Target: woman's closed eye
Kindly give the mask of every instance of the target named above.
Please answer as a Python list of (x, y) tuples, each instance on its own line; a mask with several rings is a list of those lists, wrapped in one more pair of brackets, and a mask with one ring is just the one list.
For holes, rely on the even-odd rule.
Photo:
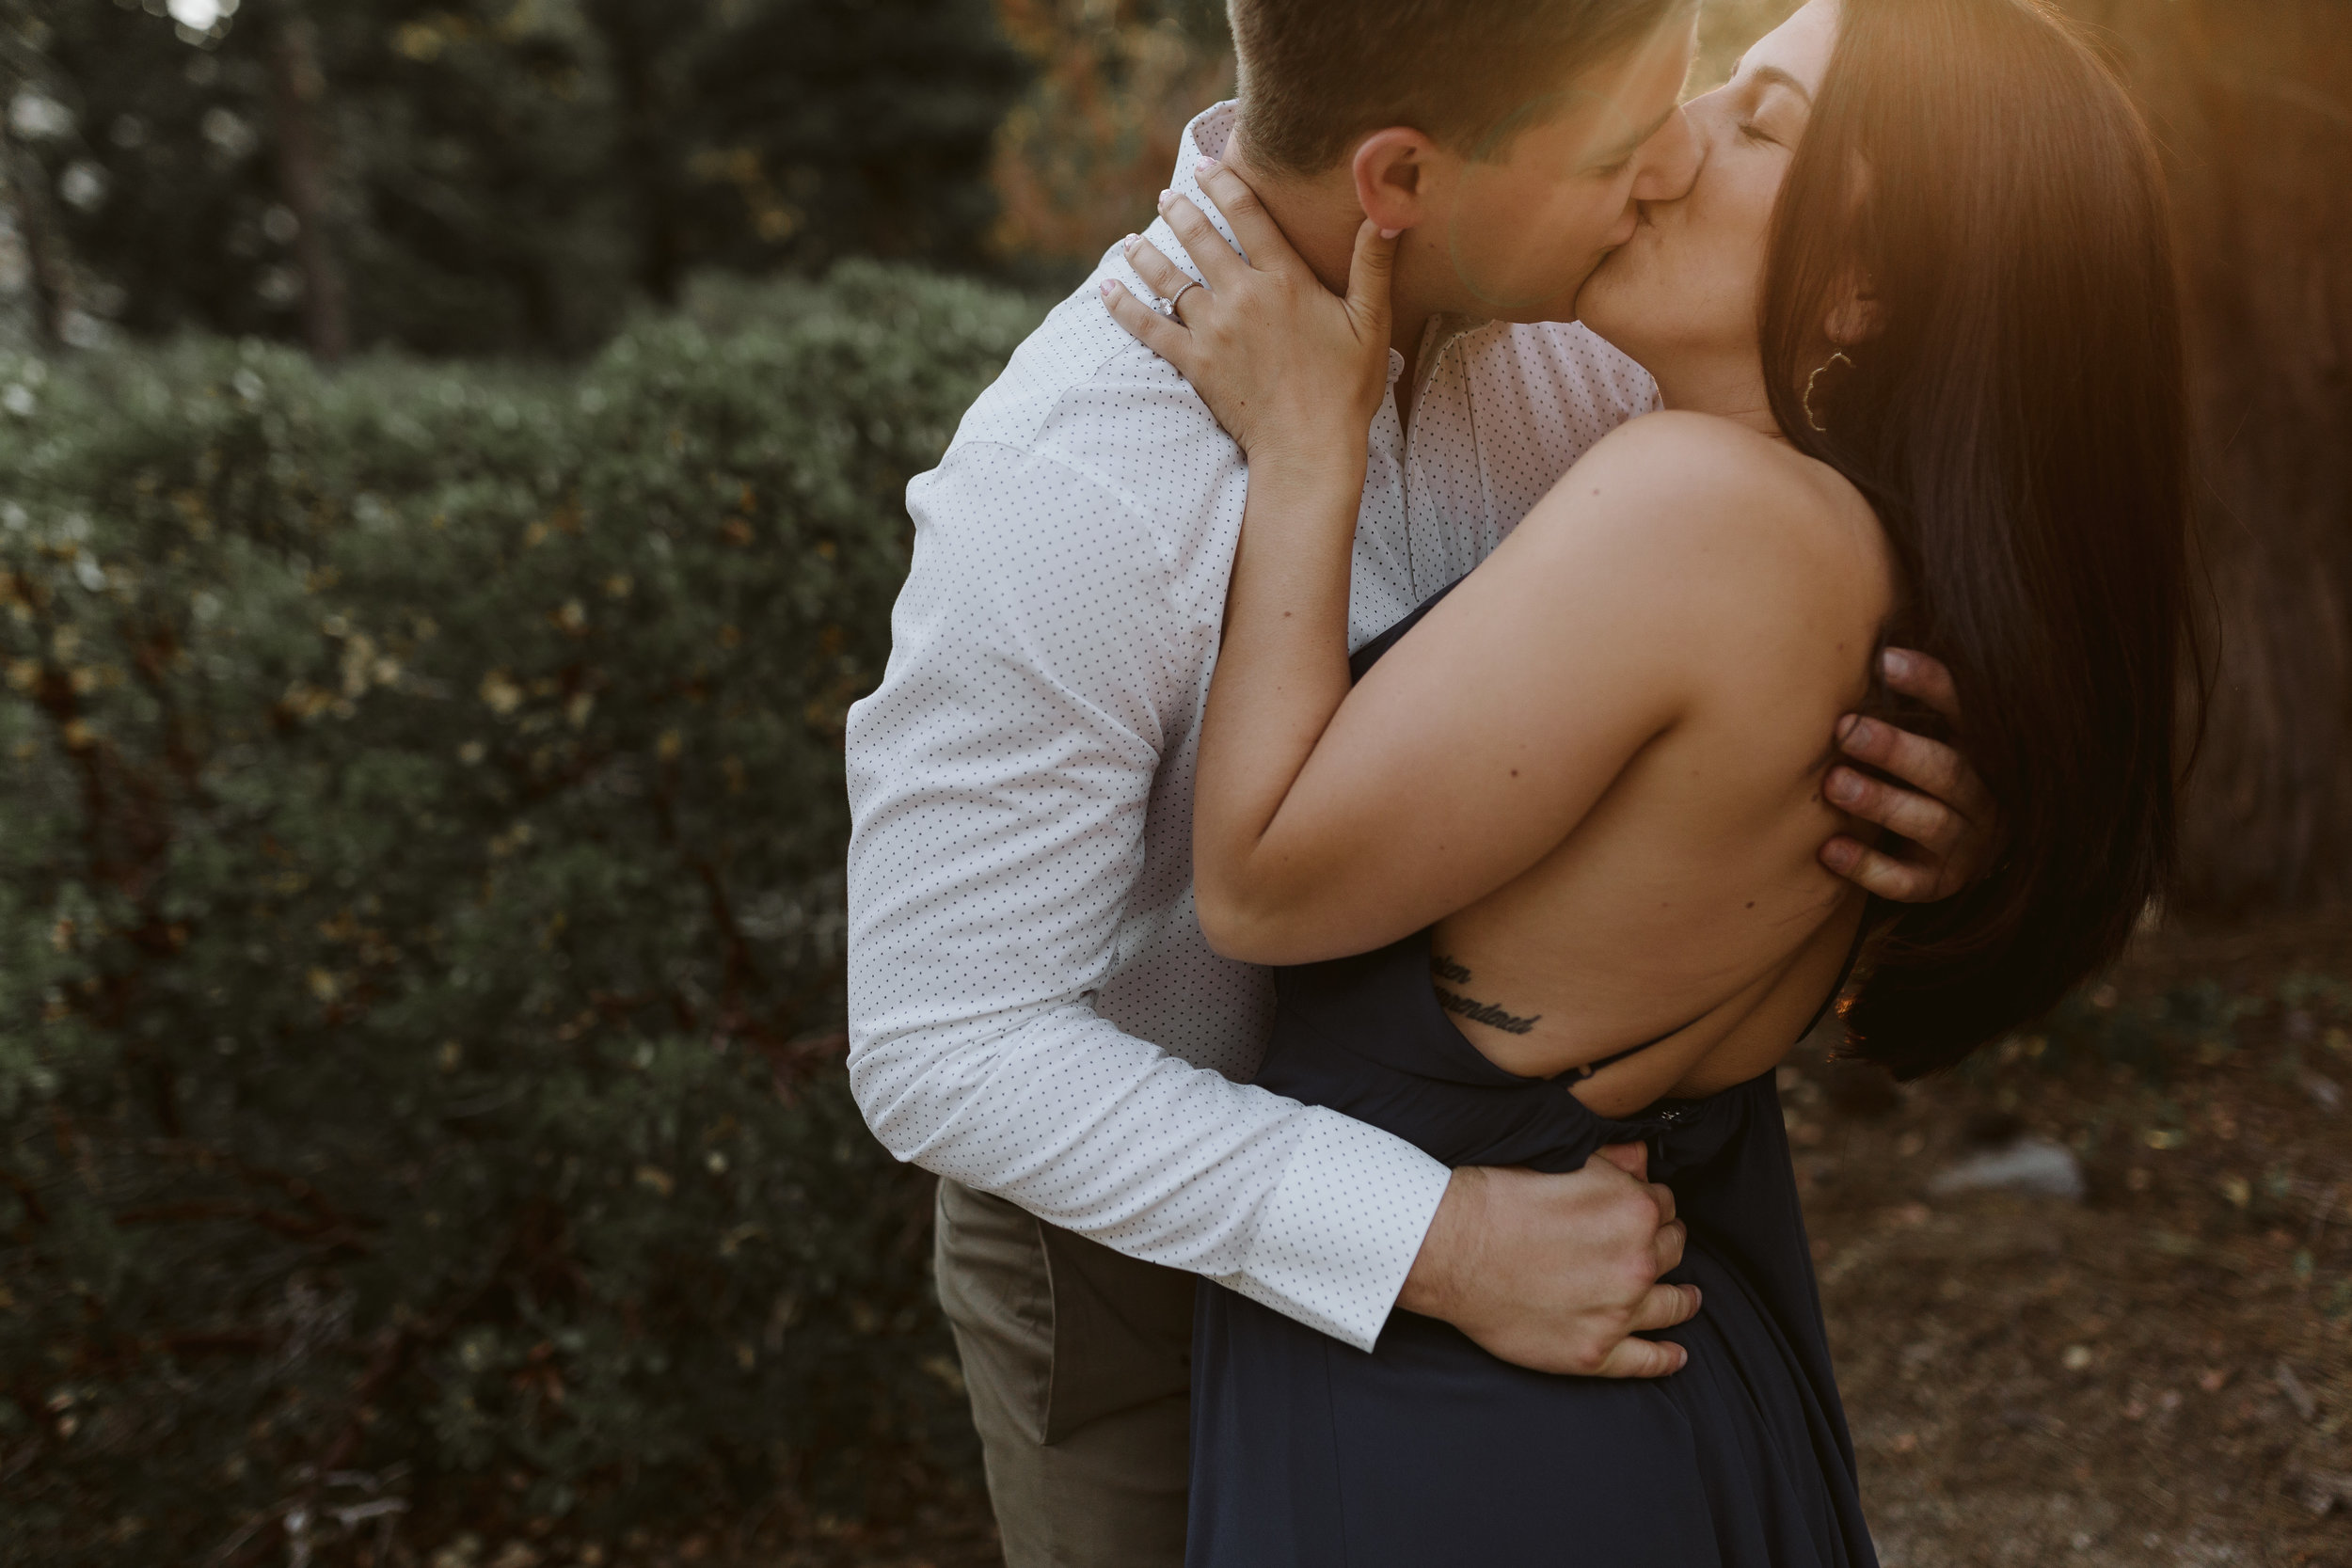
[(1791, 148), (1802, 138), (1808, 117), (1789, 94), (1768, 86), (1735, 121), (1735, 128), (1748, 143)]

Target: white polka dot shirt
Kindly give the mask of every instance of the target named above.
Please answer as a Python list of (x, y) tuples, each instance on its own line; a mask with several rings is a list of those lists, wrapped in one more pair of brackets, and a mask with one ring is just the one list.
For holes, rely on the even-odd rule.
[[(1089, 282), (1055, 309), (968, 413), (942, 464), (909, 486), (916, 539), (884, 681), (849, 716), (850, 1082), (871, 1128), (891, 1151), (1136, 1257), (1202, 1274), (1348, 1343), (1369, 1349), (1388, 1316), (1448, 1180), (1448, 1169), (1389, 1132), (1248, 1086), (1267, 1036), (1272, 998), (1268, 973), (1213, 954), (1197, 925), (1190, 889), (1190, 825), (1196, 742), (1246, 498), (1243, 456), (1182, 377), (1116, 325), (1094, 286), (1104, 276), (1154, 298), (1114, 249)], [(1480, 562), (1589, 445), (1656, 401), (1646, 375), (1582, 327), (1439, 322), (1425, 341), (1409, 440), (1391, 395), (1375, 422), (1353, 564), (1350, 638), (1359, 646)], [(1191, 171), (1200, 155), (1222, 150), (1233, 112), (1224, 103), (1188, 128), (1171, 185), (1213, 214)], [(1182, 246), (1158, 224), (1148, 237), (1184, 265)]]

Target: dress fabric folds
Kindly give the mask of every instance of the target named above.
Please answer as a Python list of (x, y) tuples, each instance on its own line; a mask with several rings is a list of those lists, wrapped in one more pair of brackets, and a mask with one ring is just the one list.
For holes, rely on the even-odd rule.
[[(1876, 1568), (1858, 1495), (1853, 1452), (1836, 1391), (1774, 1080), (1770, 1073), (1699, 1101), (1663, 1101), (1625, 1121), (1596, 1116), (1559, 1080), (1524, 1079), (1492, 1064), (1469, 1043), (1436, 1002), (1425, 932), (1372, 954), (1279, 971), (1276, 1033), (1257, 1083), (1389, 1130), (1447, 1164), (1577, 1170), (1604, 1144), (1646, 1142), (1652, 1178), (1671, 1185), (1690, 1233), (1684, 1262), (1666, 1278), (1703, 1289), (1699, 1317), (1660, 1336), (1688, 1347), (1688, 1367), (1666, 1379), (1621, 1381), (1535, 1373), (1496, 1359), (1446, 1323), (1398, 1310), (1368, 1354), (1205, 1281), (1195, 1316), (1189, 1568)], [(1359, 673), (1425, 611), (1426, 606), (1357, 657)]]

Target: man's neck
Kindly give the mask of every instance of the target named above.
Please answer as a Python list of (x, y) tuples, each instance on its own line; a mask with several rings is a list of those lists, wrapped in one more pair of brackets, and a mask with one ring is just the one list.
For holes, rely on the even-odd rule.
[[(1323, 283), (1335, 293), (1346, 293), (1357, 235), (1365, 217), (1344, 166), (1321, 177), (1304, 179), (1267, 172), (1253, 164), (1238, 133), (1230, 139), (1223, 161), (1251, 186), (1286, 237)], [(1395, 388), (1400, 420), (1409, 420), (1411, 400), (1417, 385), (1419, 350), (1435, 309), (1412, 298), (1410, 288), (1400, 288), (1392, 302), (1391, 346), (1403, 356), (1406, 368)]]

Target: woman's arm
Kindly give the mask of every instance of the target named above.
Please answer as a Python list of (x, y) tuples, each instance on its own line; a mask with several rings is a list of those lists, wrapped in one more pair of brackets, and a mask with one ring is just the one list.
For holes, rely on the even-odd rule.
[[(1263, 950), (1267, 927), (1284, 925), (1285, 857), (1324, 858), (1297, 841), (1306, 807), (1283, 816), (1296, 783), (1351, 688), (1347, 636), (1351, 548), (1366, 458), (1360, 436), (1353, 449), (1251, 462), (1248, 498), (1200, 744), (1194, 795), (1194, 875), (1196, 901), (1204, 932), (1218, 951), (1246, 958)], [(1279, 819), (1287, 832), (1271, 838)]]
[(1253, 852), (1350, 685), (1346, 636), (1352, 547), (1368, 454), (1369, 428), (1386, 395), (1390, 355), (1389, 272), (1396, 239), (1367, 221), (1359, 230), (1347, 296), (1333, 296), (1296, 255), (1242, 181), (1211, 164), (1203, 174), (1249, 256), (1239, 258), (1188, 199), (1170, 200), (1165, 214), (1200, 270), (1202, 284), (1184, 298), (1190, 279), (1149, 244), (1130, 236), (1126, 254), (1154, 293), (1179, 301), (1174, 321), (1152, 311), (1116, 283), (1104, 284), (1105, 303), (1124, 326), (1184, 372), (1250, 460), (1243, 531), (1232, 574), (1195, 789), (1195, 876), (1207, 934), (1217, 942), (1228, 886), (1247, 883)]

